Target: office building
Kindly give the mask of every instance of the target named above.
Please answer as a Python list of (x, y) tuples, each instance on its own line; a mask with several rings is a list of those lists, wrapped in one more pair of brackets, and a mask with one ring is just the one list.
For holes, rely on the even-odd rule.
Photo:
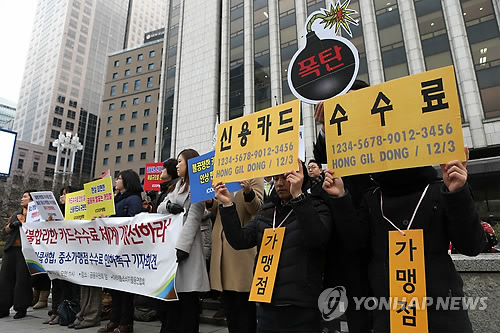
[[(161, 111), (158, 116), (157, 147), (158, 161), (173, 156), (185, 148), (196, 148), (201, 154), (212, 149), (211, 141), (216, 120), (222, 122), (294, 99), (287, 84), (287, 71), (290, 60), (298, 48), (305, 43), (304, 28), (308, 15), (321, 8), (329, 8), (334, 1), (314, 0), (277, 0), (236, 0), (216, 2), (170, 0), (167, 6), (164, 47), (164, 75), (160, 99)], [(359, 21), (359, 26), (351, 26), (353, 37), (349, 38), (358, 49), (360, 57), (360, 69), (358, 77), (374, 85), (400, 77), (454, 64), (460, 100), (465, 143), (471, 148), (471, 183), (477, 182), (483, 217), (491, 213), (500, 216), (500, 192), (497, 185), (500, 180), (500, 65), (499, 1), (493, 0), (352, 0), (349, 7), (358, 11), (353, 17)], [(313, 116), (313, 106), (302, 103), (302, 122), (305, 126), (306, 158), (312, 158), (312, 148), (317, 132)]]

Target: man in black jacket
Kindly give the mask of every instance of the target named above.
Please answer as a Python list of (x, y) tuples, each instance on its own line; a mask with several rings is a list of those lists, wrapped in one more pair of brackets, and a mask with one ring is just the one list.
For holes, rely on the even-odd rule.
[(322, 202), (311, 196), (305, 195), (302, 188), (304, 177), (302, 163), (299, 162), (299, 171), (290, 171), (284, 174), (274, 176), (275, 191), (272, 192), (271, 200), (263, 205), (260, 211), (250, 223), (242, 227), (228, 191), (222, 182), (217, 183), (214, 187), (216, 197), (222, 204), (220, 208), (221, 219), (226, 237), (230, 245), (237, 250), (250, 248), (256, 246), (259, 252), (265, 229), (281, 226), (286, 228), (271, 303), (259, 303), (257, 310), (258, 332), (320, 332), (320, 313), (318, 309), (318, 298), (322, 290), (322, 277), (324, 266), (324, 252), (331, 230), (331, 225), (328, 209)]
[[(447, 252), (450, 240), (462, 254), (473, 256), (479, 254), (486, 244), (486, 237), (475, 208), (470, 189), (466, 183), (467, 175), (466, 162), (452, 161), (441, 165), (443, 173), (443, 181), (438, 180), (436, 170), (432, 166), (388, 171), (372, 174), (379, 187), (375, 190), (368, 192), (364, 195), (360, 208), (356, 210), (349, 191), (345, 191), (342, 179), (334, 176), (334, 171), (326, 170), (323, 188), (331, 197), (329, 203), (333, 208), (336, 227), (346, 244), (361, 247), (370, 254), (369, 273), (369, 280), (374, 296), (379, 299), (389, 297), (388, 244), (388, 231), (408, 229), (422, 229), (424, 242), (426, 296), (433, 300), (433, 304), (427, 307), (428, 327), (429, 332), (473, 332), (464, 304), (448, 309), (440, 309), (436, 304), (439, 298), (444, 301), (464, 296), (463, 283)], [(386, 332), (390, 331), (389, 312), (385, 309), (376, 309), (373, 313), (373, 332)], [(466, 155), (468, 160), (468, 151), (466, 147)]]

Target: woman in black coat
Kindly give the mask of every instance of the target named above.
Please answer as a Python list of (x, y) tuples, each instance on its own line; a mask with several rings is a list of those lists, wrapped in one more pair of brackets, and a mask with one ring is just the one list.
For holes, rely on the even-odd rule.
[[(342, 179), (334, 177), (334, 171), (328, 169), (323, 187), (331, 196), (329, 201), (337, 227), (345, 244), (364, 248), (371, 259), (369, 266), (369, 281), (374, 295), (377, 299), (389, 297), (389, 272), (388, 231), (408, 229), (411, 223), (411, 229), (423, 229), (424, 242), (426, 283), (426, 297), (431, 298), (435, 304), (427, 307), (428, 326), (429, 332), (473, 332), (466, 310), (463, 305), (445, 310), (436, 308), (437, 298), (463, 297), (463, 283), (448, 253), (450, 240), (462, 254), (473, 256), (479, 254), (484, 247), (486, 240), (467, 182), (466, 162), (452, 161), (441, 166), (443, 173), (443, 181), (438, 180), (434, 167), (424, 167), (391, 171), (374, 174), (373, 178), (379, 186), (376, 190), (366, 193), (360, 208), (356, 214), (349, 192), (345, 192)], [(390, 331), (389, 310), (377, 308), (373, 315), (373, 324), (374, 332), (386, 332)]]
[(12, 215), (3, 229), (7, 234), (0, 273), (0, 318), (8, 316), (10, 308), (13, 304), (15, 312), (14, 319), (22, 318), (26, 316), (27, 309), (31, 304), (32, 300), (31, 277), (29, 270), (22, 252), (20, 234), (22, 225), (26, 220), (27, 206), (32, 200), (30, 193), (37, 190), (29, 190), (24, 192), (21, 201), (21, 209)]
[[(114, 199), (115, 205), (115, 213), (114, 217), (132, 217), (142, 211), (142, 200), (141, 195), (142, 189), (140, 179), (138, 175), (135, 171), (130, 169), (120, 172), (117, 178), (115, 187), (118, 192)], [(112, 290), (112, 301), (111, 320), (106, 326), (98, 330), (98, 332), (112, 332), (116, 333), (133, 332), (133, 324), (134, 304), (133, 302), (134, 294), (122, 291)]]

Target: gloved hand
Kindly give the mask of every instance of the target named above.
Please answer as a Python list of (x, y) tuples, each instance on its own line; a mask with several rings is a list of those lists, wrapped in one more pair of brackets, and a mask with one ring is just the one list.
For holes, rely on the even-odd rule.
[(169, 213), (170, 212), (172, 214), (178, 214), (184, 211), (183, 207), (181, 205), (168, 201), (166, 207)]
[(176, 249), (176, 255), (177, 259), (176, 262), (179, 263), (180, 263), (184, 261), (189, 257), (189, 253), (186, 252), (178, 249)]
[(12, 222), (11, 221), (10, 226), (12, 228), (16, 228), (21, 227), (22, 223), (18, 220), (16, 220)]

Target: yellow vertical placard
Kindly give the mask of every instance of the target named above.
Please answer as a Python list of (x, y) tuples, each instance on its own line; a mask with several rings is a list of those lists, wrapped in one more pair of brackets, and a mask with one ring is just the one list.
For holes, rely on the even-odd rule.
[(85, 195), (87, 202), (87, 219), (91, 219), (93, 217), (98, 217), (102, 214), (106, 216), (114, 215), (115, 211), (113, 189), (111, 177), (105, 177), (105, 178), (84, 184), (84, 189)]
[(249, 301), (268, 303), (271, 302), (279, 261), (285, 233), (285, 227), (281, 227), (274, 230), (271, 228), (265, 229), (261, 245), (259, 252), (258, 259), (253, 279), (250, 294)]
[(87, 219), (87, 210), (85, 192), (84, 190), (71, 193), (67, 193), (65, 196), (65, 220), (82, 220)]
[(428, 332), (428, 324), (426, 304), (426, 283), (424, 253), (423, 230), (419, 229), (415, 230), (405, 230), (404, 235), (399, 231), (389, 231), (389, 285), (390, 296), (392, 301), (390, 313), (390, 322), (391, 332), (396, 333), (404, 333), (408, 332), (417, 333), (424, 333)]

